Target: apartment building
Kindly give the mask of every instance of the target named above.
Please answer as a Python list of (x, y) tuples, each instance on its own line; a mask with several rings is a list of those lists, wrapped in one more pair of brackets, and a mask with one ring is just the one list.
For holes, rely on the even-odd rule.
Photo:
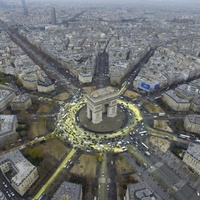
[(15, 93), (13, 91), (9, 90), (1, 90), (0, 88), (0, 112), (1, 112), (8, 106), (15, 96)]
[(0, 148), (2, 148), (8, 145), (13, 143), (17, 140), (18, 136), (17, 131), (16, 133), (17, 124), (18, 126), (17, 117), (14, 115), (0, 115)]
[(188, 111), (190, 106), (190, 102), (186, 99), (183, 99), (177, 96), (177, 95), (174, 90), (170, 90), (166, 92), (162, 95), (162, 100), (168, 104), (173, 110), (178, 111)]
[(32, 104), (31, 98), (27, 95), (29, 94), (24, 94), (17, 96), (12, 100), (11, 105), (12, 110), (26, 110), (29, 106), (33, 105)]
[[(0, 156), (0, 168), (5, 176), (7, 177), (8, 180), (14, 189), (15, 189), (22, 197), (25, 193), (37, 179), (38, 178), (38, 174), (37, 167), (36, 167), (29, 162), (22, 154), (19, 150), (15, 150), (4, 154)], [(11, 176), (6, 176), (6, 173), (8, 172), (11, 171), (13, 172)]]
[(200, 150), (200, 144), (192, 143), (190, 143), (185, 153), (183, 158), (183, 162), (184, 162), (189, 166), (195, 171), (199, 174), (200, 174), (200, 152), (199, 154)]
[(184, 126), (187, 131), (196, 133), (200, 134), (200, 115), (187, 115), (184, 120)]

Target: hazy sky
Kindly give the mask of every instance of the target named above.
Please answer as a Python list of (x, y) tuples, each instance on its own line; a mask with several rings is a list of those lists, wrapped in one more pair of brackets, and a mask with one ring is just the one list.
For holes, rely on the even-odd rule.
[[(63, 1), (70, 2), (68, 1), (73, 2), (77, 1), (80, 2), (95, 2), (99, 3), (103, 2), (108, 3), (110, 2), (115, 3), (124, 3), (126, 2), (131, 3), (138, 2), (145, 3), (149, 2), (147, 3), (154, 2), (164, 3), (168, 2), (173, 3), (171, 2), (176, 3), (184, 3), (199, 2), (200, 0), (61, 0)], [(49, 1), (53, 1), (53, 0), (49, 0)], [(58, 2), (60, 0), (57, 0)], [(56, 0), (54, 0), (55, 1), (56, 1)]]
[[(27, 2), (25, 3), (34, 2), (38, 2), (42, 3), (45, 2), (45, 3), (49, 1), (49, 2), (53, 3), (64, 2), (77, 3), (78, 6), (78, 3), (90, 3), (97, 4), (95, 3), (102, 4), (100, 3), (106, 4), (104, 3), (121, 4), (129, 4), (133, 5), (136, 4), (147, 5), (145, 4), (152, 5), (156, 5), (156, 4), (160, 5), (164, 4), (163, 5), (169, 4), (170, 5), (176, 4), (177, 5), (188, 5), (186, 4), (195, 5), (200, 5), (200, 0), (24, 0)], [(11, 3), (12, 2), (16, 4), (17, 2), (20, 3), (21, 3), (21, 0), (0, 0), (0, 2), (2, 1)]]
[[(116, 3), (132, 3), (136, 2), (145, 3), (149, 2), (147, 3), (155, 2), (164, 3), (168, 2), (173, 3), (199, 3), (200, 1), (200, 0), (62, 0), (60, 1), (67, 2), (83, 2), (81, 3), (87, 2), (102, 3), (100, 2), (107, 3), (111, 3), (109, 2)], [(58, 2), (61, 0), (43, 0), (39, 2), (45, 1), (46, 3), (47, 1), (54, 2)], [(26, 0), (26, 2), (37, 2), (40, 0)]]

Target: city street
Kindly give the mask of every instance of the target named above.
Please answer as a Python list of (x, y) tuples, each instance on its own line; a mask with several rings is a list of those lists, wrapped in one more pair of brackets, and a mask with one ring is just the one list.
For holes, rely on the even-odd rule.
[(48, 180), (45, 185), (44, 184), (41, 188), (33, 198), (33, 200), (38, 200), (41, 195), (45, 193), (45, 191), (50, 185), (57, 177), (61, 170), (63, 170), (63, 169), (67, 164), (72, 157), (73, 157), (76, 152), (75, 148), (74, 150), (73, 148), (70, 152), (61, 163), (57, 169), (56, 169), (54, 173)]

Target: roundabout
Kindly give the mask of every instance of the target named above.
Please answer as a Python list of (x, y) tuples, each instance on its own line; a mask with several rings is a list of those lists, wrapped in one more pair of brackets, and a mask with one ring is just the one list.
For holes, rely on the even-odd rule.
[(75, 149), (80, 149), (87, 152), (106, 152), (104, 151), (116, 153), (126, 151), (126, 142), (122, 139), (125, 137), (131, 132), (133, 132), (136, 125), (141, 122), (142, 118), (139, 108), (134, 104), (118, 99), (117, 105), (119, 109), (118, 108), (117, 116), (113, 118), (108, 118), (104, 119), (102, 123), (97, 124), (93, 124), (89, 119), (86, 119), (86, 99), (87, 98), (83, 97), (78, 100), (76, 104), (72, 102), (67, 103), (61, 108), (57, 118), (57, 123), (55, 133), (63, 140), (70, 143)]

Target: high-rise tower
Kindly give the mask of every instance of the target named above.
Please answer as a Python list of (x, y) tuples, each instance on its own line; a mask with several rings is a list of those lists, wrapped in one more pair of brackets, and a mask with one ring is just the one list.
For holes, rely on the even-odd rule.
[(56, 11), (54, 7), (51, 9), (51, 23), (54, 25), (56, 25)]
[(28, 10), (25, 0), (21, 0), (21, 2), (23, 9), (23, 14), (26, 16), (28, 16)]

